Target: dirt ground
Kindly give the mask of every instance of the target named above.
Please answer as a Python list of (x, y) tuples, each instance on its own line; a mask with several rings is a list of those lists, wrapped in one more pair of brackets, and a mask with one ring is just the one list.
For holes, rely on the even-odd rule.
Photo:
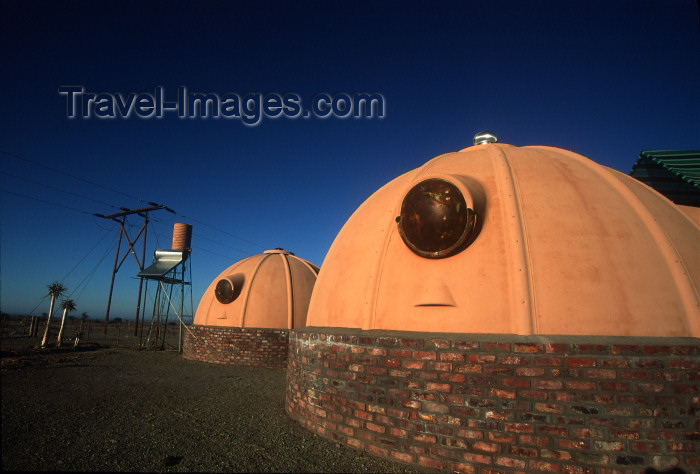
[(176, 350), (141, 350), (96, 342), (82, 342), (75, 350), (70, 343), (61, 348), (34, 349), (39, 340), (26, 337), (23, 329), (15, 332), (4, 329), (0, 345), (0, 382), (2, 418), (2, 470), (201, 472), (223, 471), (234, 472), (417, 472), (413, 467), (390, 462), (318, 437), (290, 418), (284, 410), (286, 382), (285, 370), (218, 365), (184, 360)]

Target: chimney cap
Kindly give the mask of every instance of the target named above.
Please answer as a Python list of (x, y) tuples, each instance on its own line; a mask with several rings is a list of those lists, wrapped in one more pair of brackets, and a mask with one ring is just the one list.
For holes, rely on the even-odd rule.
[(493, 132), (487, 131), (481, 131), (474, 136), (473, 141), (473, 145), (478, 145), (490, 143), (496, 143), (498, 140), (497, 136)]

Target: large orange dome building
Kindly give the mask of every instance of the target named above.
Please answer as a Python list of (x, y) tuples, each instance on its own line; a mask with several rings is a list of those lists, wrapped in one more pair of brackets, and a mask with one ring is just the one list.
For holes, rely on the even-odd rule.
[(550, 147), (525, 147), (488, 143), (440, 156), (388, 183), (363, 203), (342, 228), (327, 255), (311, 303), (307, 325), (470, 333), (672, 336), (700, 336), (700, 227), (689, 218), (694, 208), (678, 206), (635, 179), (598, 164), (578, 154)]
[(572, 152), (545, 146), (519, 147), (497, 143), (493, 134), (479, 134), (473, 147), (441, 155), (389, 182), (367, 199), (346, 222), (328, 251), (312, 295), (306, 326), (290, 332), (286, 408), (291, 417), (321, 436), (395, 461), (456, 472), (597, 472), (678, 468), (692, 472), (700, 466), (697, 448), (691, 440), (697, 439), (700, 384), (700, 231), (697, 208), (680, 207), (638, 181)]

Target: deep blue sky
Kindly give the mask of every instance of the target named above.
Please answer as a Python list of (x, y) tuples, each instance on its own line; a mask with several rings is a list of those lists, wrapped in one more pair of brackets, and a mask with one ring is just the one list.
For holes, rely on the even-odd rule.
[[(118, 232), (117, 223), (91, 216), (158, 202), (179, 213), (153, 212), (146, 261), (150, 263), (153, 248), (169, 248), (173, 221), (193, 224), (192, 278), (195, 308), (207, 285), (227, 266), (266, 249), (282, 247), (318, 265), (349, 215), (382, 184), (438, 155), (470, 146), (473, 135), (484, 128), (496, 132), (501, 142), (517, 145), (548, 145), (569, 149), (627, 174), (641, 150), (700, 148), (700, 33), (696, 0), (551, 2), (547, 1), (381, 2), (95, 2), (3, 1), (0, 12), (1, 86), (0, 143), (0, 309), (12, 313), (47, 312), (46, 284), (62, 279), (81, 312), (103, 318)], [(141, 93), (162, 85), (168, 100), (174, 100), (178, 86), (210, 93), (297, 93), (307, 102), (318, 92), (376, 92), (385, 96), (386, 116), (382, 119), (265, 118), (254, 128), (230, 119), (179, 119), (173, 112), (160, 119), (67, 119), (65, 98), (57, 92), (61, 85), (80, 85), (90, 92)], [(130, 257), (118, 272), (111, 317), (133, 317), (137, 286), (135, 262)]]

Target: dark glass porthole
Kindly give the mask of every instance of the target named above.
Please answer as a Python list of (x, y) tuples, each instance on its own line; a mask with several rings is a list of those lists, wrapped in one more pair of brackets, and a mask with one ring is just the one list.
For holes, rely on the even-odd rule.
[(228, 304), (232, 302), (237, 296), (232, 282), (227, 279), (220, 279), (215, 288), (215, 295), (218, 301), (223, 304)]
[(427, 179), (414, 186), (406, 195), (402, 203), (400, 214), (397, 218), (399, 232), (405, 244), (417, 255), (428, 258), (445, 258), (462, 250), (474, 231), (476, 220), (476, 216), (473, 210), (469, 208), (463, 194), (454, 184), (442, 179)]

